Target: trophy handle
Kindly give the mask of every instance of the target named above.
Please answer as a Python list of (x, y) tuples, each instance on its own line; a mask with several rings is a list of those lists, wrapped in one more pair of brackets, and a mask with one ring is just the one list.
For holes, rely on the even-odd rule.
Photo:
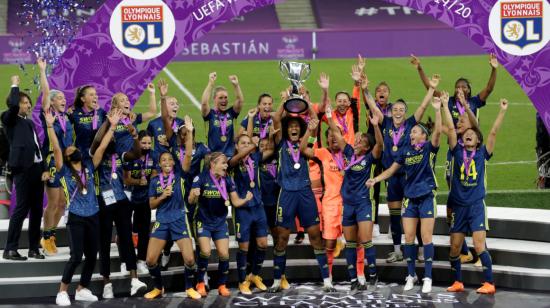
[(301, 76), (301, 83), (305, 82), (309, 77), (311, 73), (311, 68), (309, 63), (306, 63), (304, 67), (303, 72), (305, 72), (305, 76)]
[(279, 71), (281, 75), (284, 79), (291, 80), (289, 77), (289, 73), (290, 73), (288, 66), (288, 61), (286, 60), (280, 60), (279, 65)]

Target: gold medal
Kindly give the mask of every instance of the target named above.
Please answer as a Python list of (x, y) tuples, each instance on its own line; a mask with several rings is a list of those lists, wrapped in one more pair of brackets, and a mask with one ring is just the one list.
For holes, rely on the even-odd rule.
[(116, 180), (118, 177), (117, 173), (112, 173), (111, 177), (113, 177), (111, 178)]
[(225, 206), (228, 207), (231, 205), (229, 200), (226, 200), (225, 202)]
[(301, 167), (299, 163), (295, 163), (294, 165), (294, 169), (296, 169), (297, 170), (301, 168), (299, 167)]
[(226, 142), (227, 141), (227, 137), (223, 135), (222, 135), (220, 139), (221, 139), (222, 142)]
[(398, 149), (398, 148), (395, 144), (392, 148), (392, 149), (395, 153)]
[(253, 188), (255, 187), (255, 184), (252, 180), (250, 183), (250, 187)]
[(82, 195), (87, 195), (87, 193), (88, 193), (86, 188), (83, 188), (82, 191)]

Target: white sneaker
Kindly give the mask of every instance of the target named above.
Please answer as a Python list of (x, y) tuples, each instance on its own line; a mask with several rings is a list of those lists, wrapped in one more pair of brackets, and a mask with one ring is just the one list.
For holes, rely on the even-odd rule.
[(418, 280), (417, 276), (411, 276), (409, 274), (406, 278), (406, 283), (404, 287), (404, 291), (408, 291), (412, 289), (414, 289), (413, 288), (415, 284)]
[(424, 278), (423, 281), (422, 293), (430, 293), (432, 290), (432, 279), (430, 278)]
[(71, 304), (71, 302), (67, 292), (66, 291), (62, 291), (62, 292), (57, 293), (56, 300), (56, 304), (59, 306), (70, 306)]
[(163, 252), (161, 259), (161, 265), (163, 268), (167, 267), (168, 264), (170, 260), (170, 255), (166, 256)]
[(380, 236), (380, 229), (378, 224), (374, 224), (373, 229), (372, 236), (375, 237), (375, 238)]
[(102, 297), (104, 299), (110, 299), (114, 298), (113, 288), (112, 283), (109, 283), (105, 285), (104, 286)]
[(121, 263), (120, 270), (120, 272), (124, 275), (128, 275), (130, 274), (126, 267), (126, 264), (125, 263)]
[(133, 296), (138, 292), (142, 290), (146, 290), (147, 289), (147, 285), (136, 278), (132, 278), (131, 281), (131, 296)]
[(98, 300), (97, 296), (93, 295), (91, 291), (90, 290), (86, 288), (82, 288), (82, 289), (76, 291), (75, 296), (75, 300), (78, 301), (84, 301), (93, 302), (98, 301)]
[(141, 260), (138, 260), (137, 265), (137, 270), (138, 274), (147, 274), (149, 272), (145, 261)]

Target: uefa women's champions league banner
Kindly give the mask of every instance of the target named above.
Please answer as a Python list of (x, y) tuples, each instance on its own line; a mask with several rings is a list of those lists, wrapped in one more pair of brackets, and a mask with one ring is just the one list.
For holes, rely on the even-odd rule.
[[(198, 40), (218, 25), (266, 5), (273, 5), (278, 0), (165, 0), (107, 0), (83, 26), (53, 69), (50, 79), (50, 86), (64, 92), (69, 102), (73, 100), (74, 91), (79, 86), (87, 84), (95, 87), (102, 103), (110, 102), (111, 96), (117, 92), (125, 92), (132, 103), (136, 102), (148, 83), (173, 59), (192, 47), (192, 43)], [(496, 54), (500, 62), (513, 76), (530, 98), (550, 131), (550, 49), (550, 5), (546, 0), (387, 0), (386, 2), (417, 10), (446, 24), (464, 35), (487, 52)], [(37, 120), (40, 107), (38, 103), (34, 113)], [(444, 40), (441, 44), (453, 44)]]

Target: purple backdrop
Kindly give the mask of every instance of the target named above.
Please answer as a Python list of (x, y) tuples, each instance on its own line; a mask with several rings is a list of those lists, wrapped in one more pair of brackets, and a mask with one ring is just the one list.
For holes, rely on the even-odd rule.
[(314, 9), (319, 26), (325, 29), (341, 29), (383, 30), (400, 29), (434, 29), (446, 28), (446, 26), (436, 20), (417, 11), (409, 8), (391, 4), (384, 1), (376, 0), (348, 0), (344, 1), (324, 0), (312, 0), (312, 4)]

